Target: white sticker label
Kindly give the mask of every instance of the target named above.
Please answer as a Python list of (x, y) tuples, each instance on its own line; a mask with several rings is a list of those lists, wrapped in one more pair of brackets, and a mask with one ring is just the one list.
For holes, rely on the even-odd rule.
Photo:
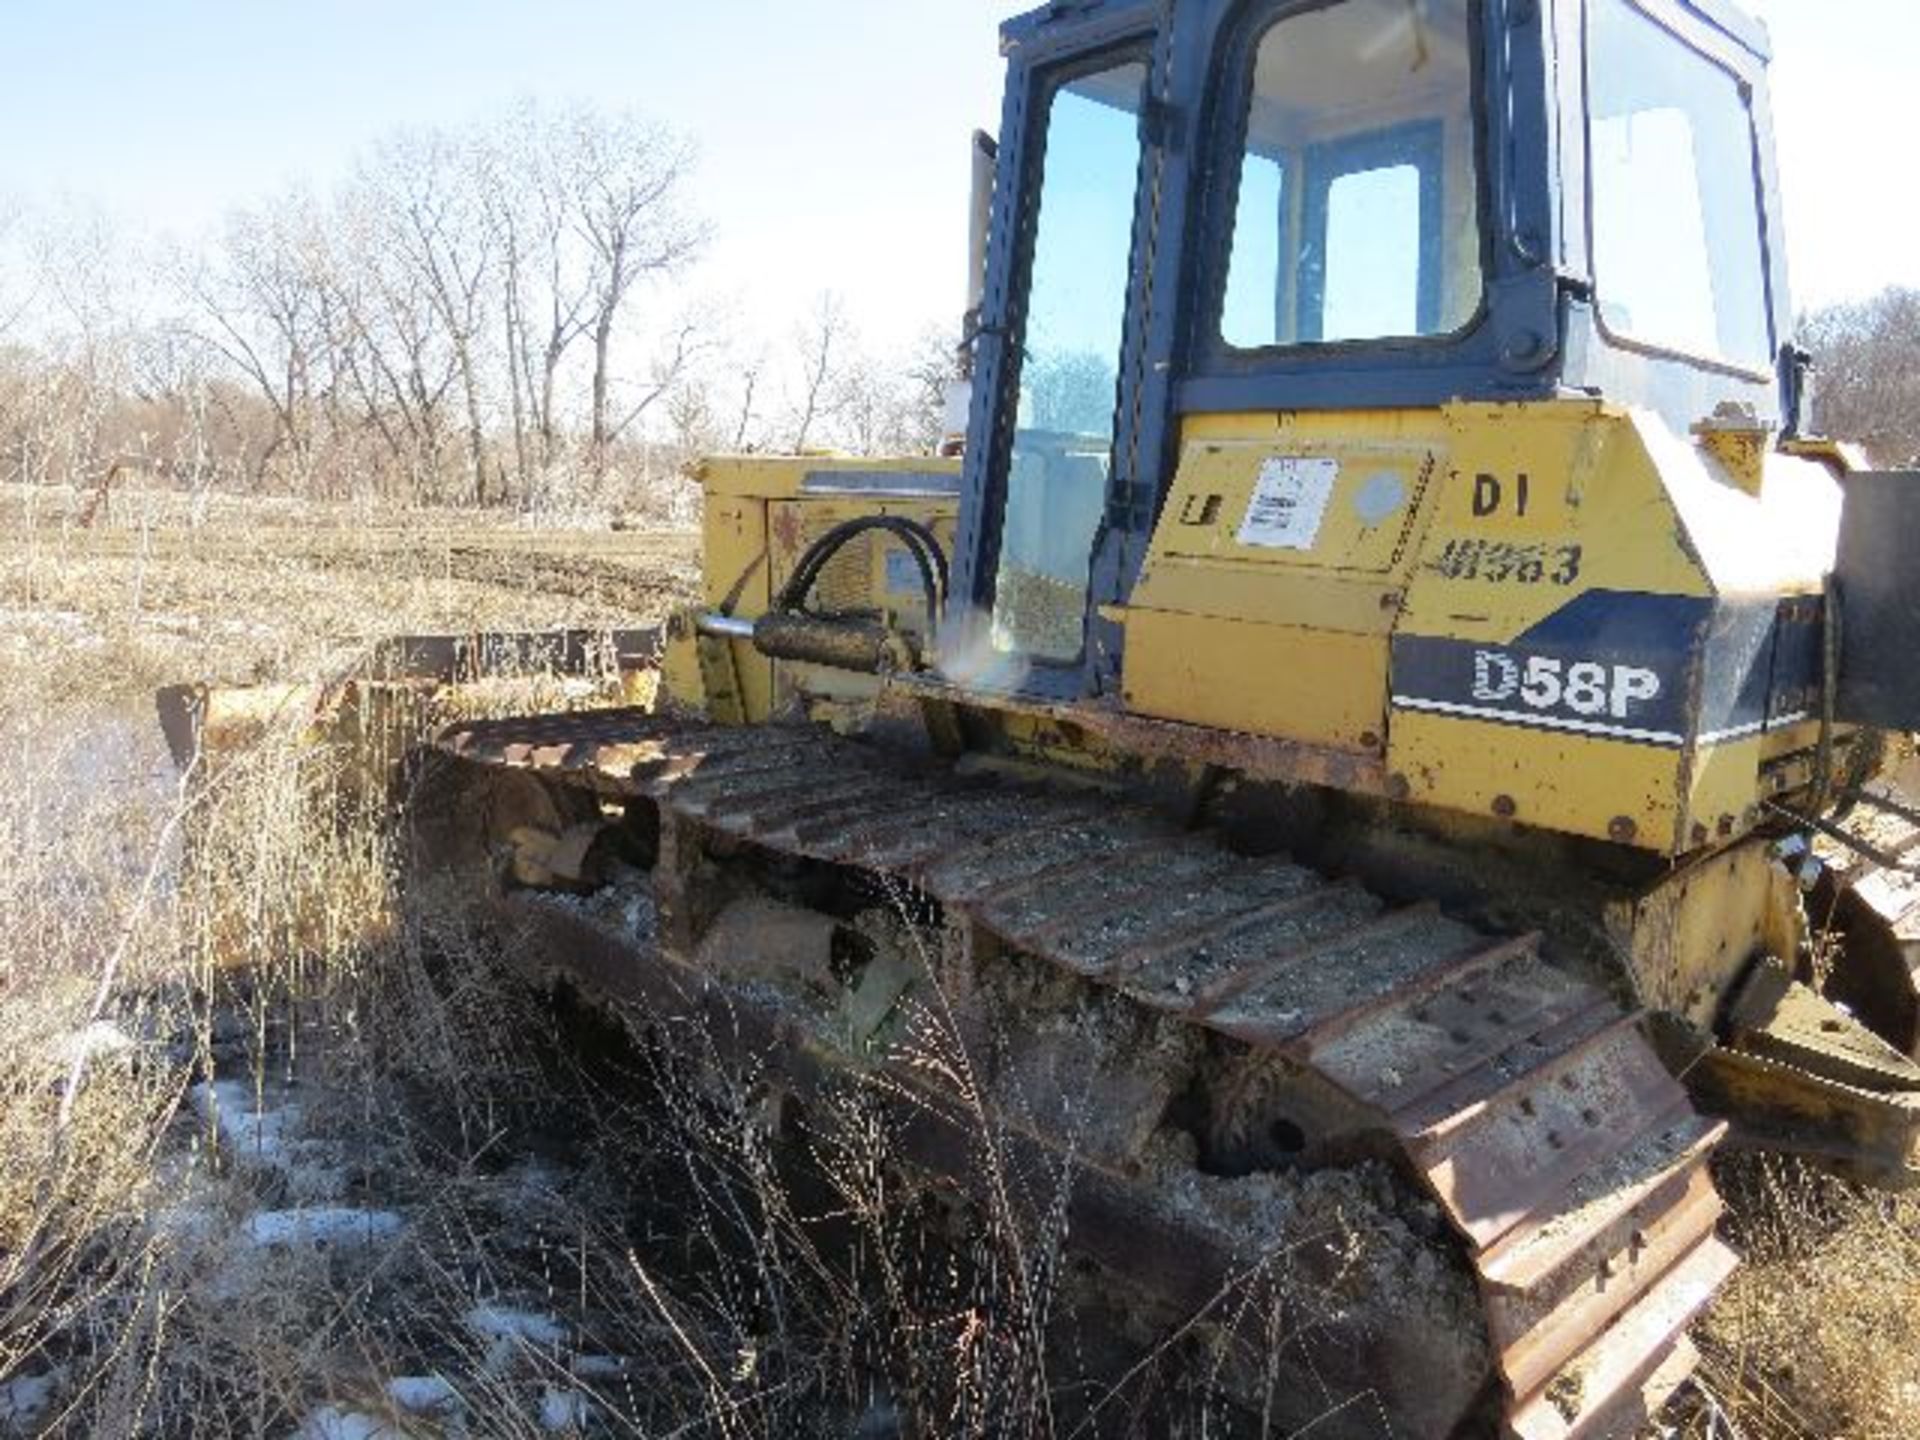
[(1329, 458), (1274, 458), (1263, 463), (1237, 537), (1242, 546), (1310, 551), (1316, 542), (1339, 472), (1339, 462)]

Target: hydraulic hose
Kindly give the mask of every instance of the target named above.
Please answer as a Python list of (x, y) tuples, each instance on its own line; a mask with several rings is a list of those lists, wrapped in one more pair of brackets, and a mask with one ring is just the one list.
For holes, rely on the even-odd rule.
[(938, 624), (949, 582), (947, 558), (929, 527), (904, 517), (876, 515), (859, 517), (837, 525), (810, 544), (772, 607), (777, 611), (807, 613), (807, 601), (825, 566), (851, 541), (864, 532), (879, 531), (893, 535), (904, 543), (919, 573), (930, 628)]

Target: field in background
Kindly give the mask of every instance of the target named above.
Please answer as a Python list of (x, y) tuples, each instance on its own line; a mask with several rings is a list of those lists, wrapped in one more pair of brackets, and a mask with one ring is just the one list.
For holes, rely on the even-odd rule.
[[(831, 1282), (782, 1196), (746, 1097), (693, 1087), (557, 1033), (555, 1014), (528, 1001), (457, 908), (395, 907), (387, 842), (369, 826), (318, 838), (301, 823), (318, 782), (293, 746), (268, 744), (246, 774), (213, 798), (216, 842), (184, 845), (183, 799), (151, 717), (150, 690), (175, 680), (323, 679), (391, 632), (642, 625), (694, 593), (697, 558), (691, 534), (530, 529), (455, 512), (383, 512), (122, 490), (86, 525), (87, 497), (45, 489), (0, 492), (0, 1170), (0, 1433), (378, 1436), (386, 1434), (1002, 1434), (1045, 1361), (997, 1350), (960, 1300), (926, 1312), (876, 1279), (870, 1293)], [(1681, 1424), (1688, 1435), (1897, 1437), (1920, 1429), (1920, 1207), (1749, 1160), (1724, 1171), (1748, 1265), (1703, 1329), (1704, 1387)], [(904, 1241), (899, 1211), (881, 1203), (884, 1136), (840, 1160), (848, 1213), (873, 1217), (875, 1256)], [(891, 1344), (896, 1372), (945, 1371), (943, 1410), (874, 1388), (871, 1358)]]
[(93, 499), (70, 491), (0, 486), (0, 696), (67, 694), (81, 704), (146, 696), (156, 684), (199, 678), (228, 681), (328, 674), (350, 661), (370, 640), (399, 631), (464, 633), (476, 630), (635, 625), (660, 616), (695, 593), (698, 539), (693, 532), (540, 529), (465, 511), (392, 510), (122, 489), (89, 518)]

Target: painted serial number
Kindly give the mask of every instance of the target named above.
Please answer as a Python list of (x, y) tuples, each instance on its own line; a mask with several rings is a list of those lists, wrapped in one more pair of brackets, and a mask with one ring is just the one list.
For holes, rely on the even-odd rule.
[(1433, 570), (1449, 579), (1505, 584), (1572, 586), (1581, 577), (1583, 548), (1576, 544), (1559, 545), (1468, 539), (1448, 541), (1433, 563)]
[(1488, 704), (1509, 704), (1515, 700), (1536, 711), (1564, 710), (1580, 717), (1631, 719), (1636, 708), (1656, 700), (1662, 692), (1662, 678), (1654, 670), (1636, 666), (1588, 661), (1568, 661), (1548, 656), (1516, 656), (1499, 650), (1478, 650), (1474, 660), (1473, 700)]

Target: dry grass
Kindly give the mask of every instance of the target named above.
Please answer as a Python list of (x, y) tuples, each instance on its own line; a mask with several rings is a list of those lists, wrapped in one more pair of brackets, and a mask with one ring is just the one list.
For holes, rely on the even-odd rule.
[[(406, 1412), (383, 1387), (393, 1376), (437, 1376), (460, 1395), (465, 1435), (539, 1435), (544, 1420), (583, 1419), (591, 1434), (1039, 1434), (1061, 1375), (1042, 1331), (1058, 1296), (1060, 1215), (1047, 1191), (992, 1199), (948, 1252), (926, 1246), (927, 1220), (955, 1221), (899, 1175), (885, 1118), (851, 1103), (812, 1136), (822, 1190), (805, 1198), (774, 1147), (765, 1091), (683, 1052), (662, 1051), (647, 1069), (618, 1045), (588, 1046), (527, 997), (459, 907), (396, 897), (388, 838), (373, 826), (310, 824), (336, 779), (295, 744), (272, 742), (193, 800), (172, 775), (145, 702), (154, 684), (200, 676), (306, 679), (331, 675), (368, 640), (397, 631), (628, 624), (654, 619), (692, 583), (690, 536), (537, 534), (440, 514), (369, 517), (292, 504), (192, 506), (166, 495), (123, 492), (96, 527), (79, 528), (72, 496), (0, 492), (0, 935), (0, 1382), (48, 1376), (44, 1410), (0, 1422), (62, 1435), (351, 1435), (354, 1415), (401, 1435), (455, 1433), (448, 1412)], [(1906, 1436), (1920, 1410), (1920, 1208), (1778, 1167), (1731, 1167), (1736, 1237), (1751, 1262), (1704, 1327), (1705, 1389), (1684, 1426), (1702, 1437)], [(399, 1217), (400, 1233), (380, 1244), (244, 1244), (262, 1215), (317, 1205)], [(195, 1105), (210, 1078), (225, 1083), (217, 1126)]]
[(205, 515), (171, 492), (117, 491), (112, 509), (86, 528), (80, 524), (85, 499), (71, 492), (0, 487), (0, 695), (84, 706), (143, 704), (155, 685), (202, 677), (229, 681), (330, 676), (373, 640), (392, 633), (629, 626), (655, 618), (693, 594), (697, 540), (693, 533), (564, 532), (516, 527), (488, 517), (434, 511), (377, 513), (280, 501), (219, 501)]
[[(556, 1226), (584, 1261), (600, 1203), (488, 1183), (484, 1160), (510, 1125), (533, 1125), (552, 1101), (528, 1057), (540, 1050), (539, 1017), (482, 961), (447, 983), (434, 960), (468, 938), (448, 933), (458, 917), (401, 914), (386, 837), (372, 826), (314, 826), (333, 781), (319, 755), (273, 740), (211, 786), (188, 789), (172, 775), (146, 697), (157, 682), (207, 676), (329, 676), (368, 639), (395, 631), (645, 623), (686, 588), (687, 536), (581, 536), (580, 583), (541, 594), (519, 588), (516, 557), (566, 554), (551, 538), (426, 514), (364, 520), (281, 505), (196, 517), (167, 495), (119, 497), (116, 514), (82, 529), (71, 496), (9, 492), (0, 505), (0, 787), (0, 934), (0, 1289), (0, 1433), (43, 1427), (58, 1434), (289, 1434), (320, 1399), (367, 1409), (379, 1381), (419, 1361), (437, 1374), (471, 1369), (468, 1402), (515, 1391), (493, 1433), (539, 1433), (522, 1391), (563, 1356), (500, 1356), (459, 1317), (490, 1298), (541, 1295)], [(404, 1243), (333, 1251), (235, 1243), (266, 1209), (322, 1201), (366, 1209), (408, 1206)], [(256, 1098), (216, 1129), (185, 1099), (216, 1076)], [(249, 1155), (254, 1106), (274, 1118), (274, 1154)], [(626, 1275), (627, 1251), (608, 1239), (600, 1274)], [(513, 1200), (514, 1223), (486, 1211)]]
[(1854, 1440), (1904, 1440), (1920, 1430), (1920, 1198), (1865, 1191), (1777, 1158), (1742, 1157), (1722, 1167), (1722, 1186), (1733, 1206), (1731, 1234), (1747, 1262), (1702, 1326), (1704, 1422), (1716, 1412), (1723, 1429), (1751, 1440), (1798, 1440), (1802, 1437), (1846, 1436)]
[[(0, 545), (0, 783), (11, 797), (0, 822), (0, 1151), (0, 1433), (201, 1435), (534, 1434), (1004, 1434), (1030, 1432), (1049, 1392), (1030, 1290), (1051, 1267), (1059, 1230), (989, 1221), (945, 1260), (924, 1239), (920, 1197), (902, 1187), (885, 1122), (853, 1108), (817, 1137), (825, 1168), (802, 1220), (794, 1180), (775, 1153), (764, 1091), (696, 1054), (662, 1049), (644, 1071), (622, 1046), (581, 1047), (578, 1019), (563, 1042), (460, 905), (395, 891), (394, 839), (375, 823), (324, 824), (343, 778), (293, 734), (273, 736), (205, 786), (172, 776), (145, 701), (155, 683), (205, 676), (323, 679), (371, 639), (397, 631), (632, 624), (654, 620), (689, 584), (688, 537), (529, 534), (437, 515), (349, 517), (282, 505), (191, 514), (170, 496), (119, 495), (109, 524), (79, 528), (70, 497), (13, 493)], [(323, 1249), (302, 1230), (256, 1245), (261, 1226), (338, 1210), (352, 1219)], [(407, 1375), (447, 1386), (458, 1410), (410, 1412), (386, 1388)]]

